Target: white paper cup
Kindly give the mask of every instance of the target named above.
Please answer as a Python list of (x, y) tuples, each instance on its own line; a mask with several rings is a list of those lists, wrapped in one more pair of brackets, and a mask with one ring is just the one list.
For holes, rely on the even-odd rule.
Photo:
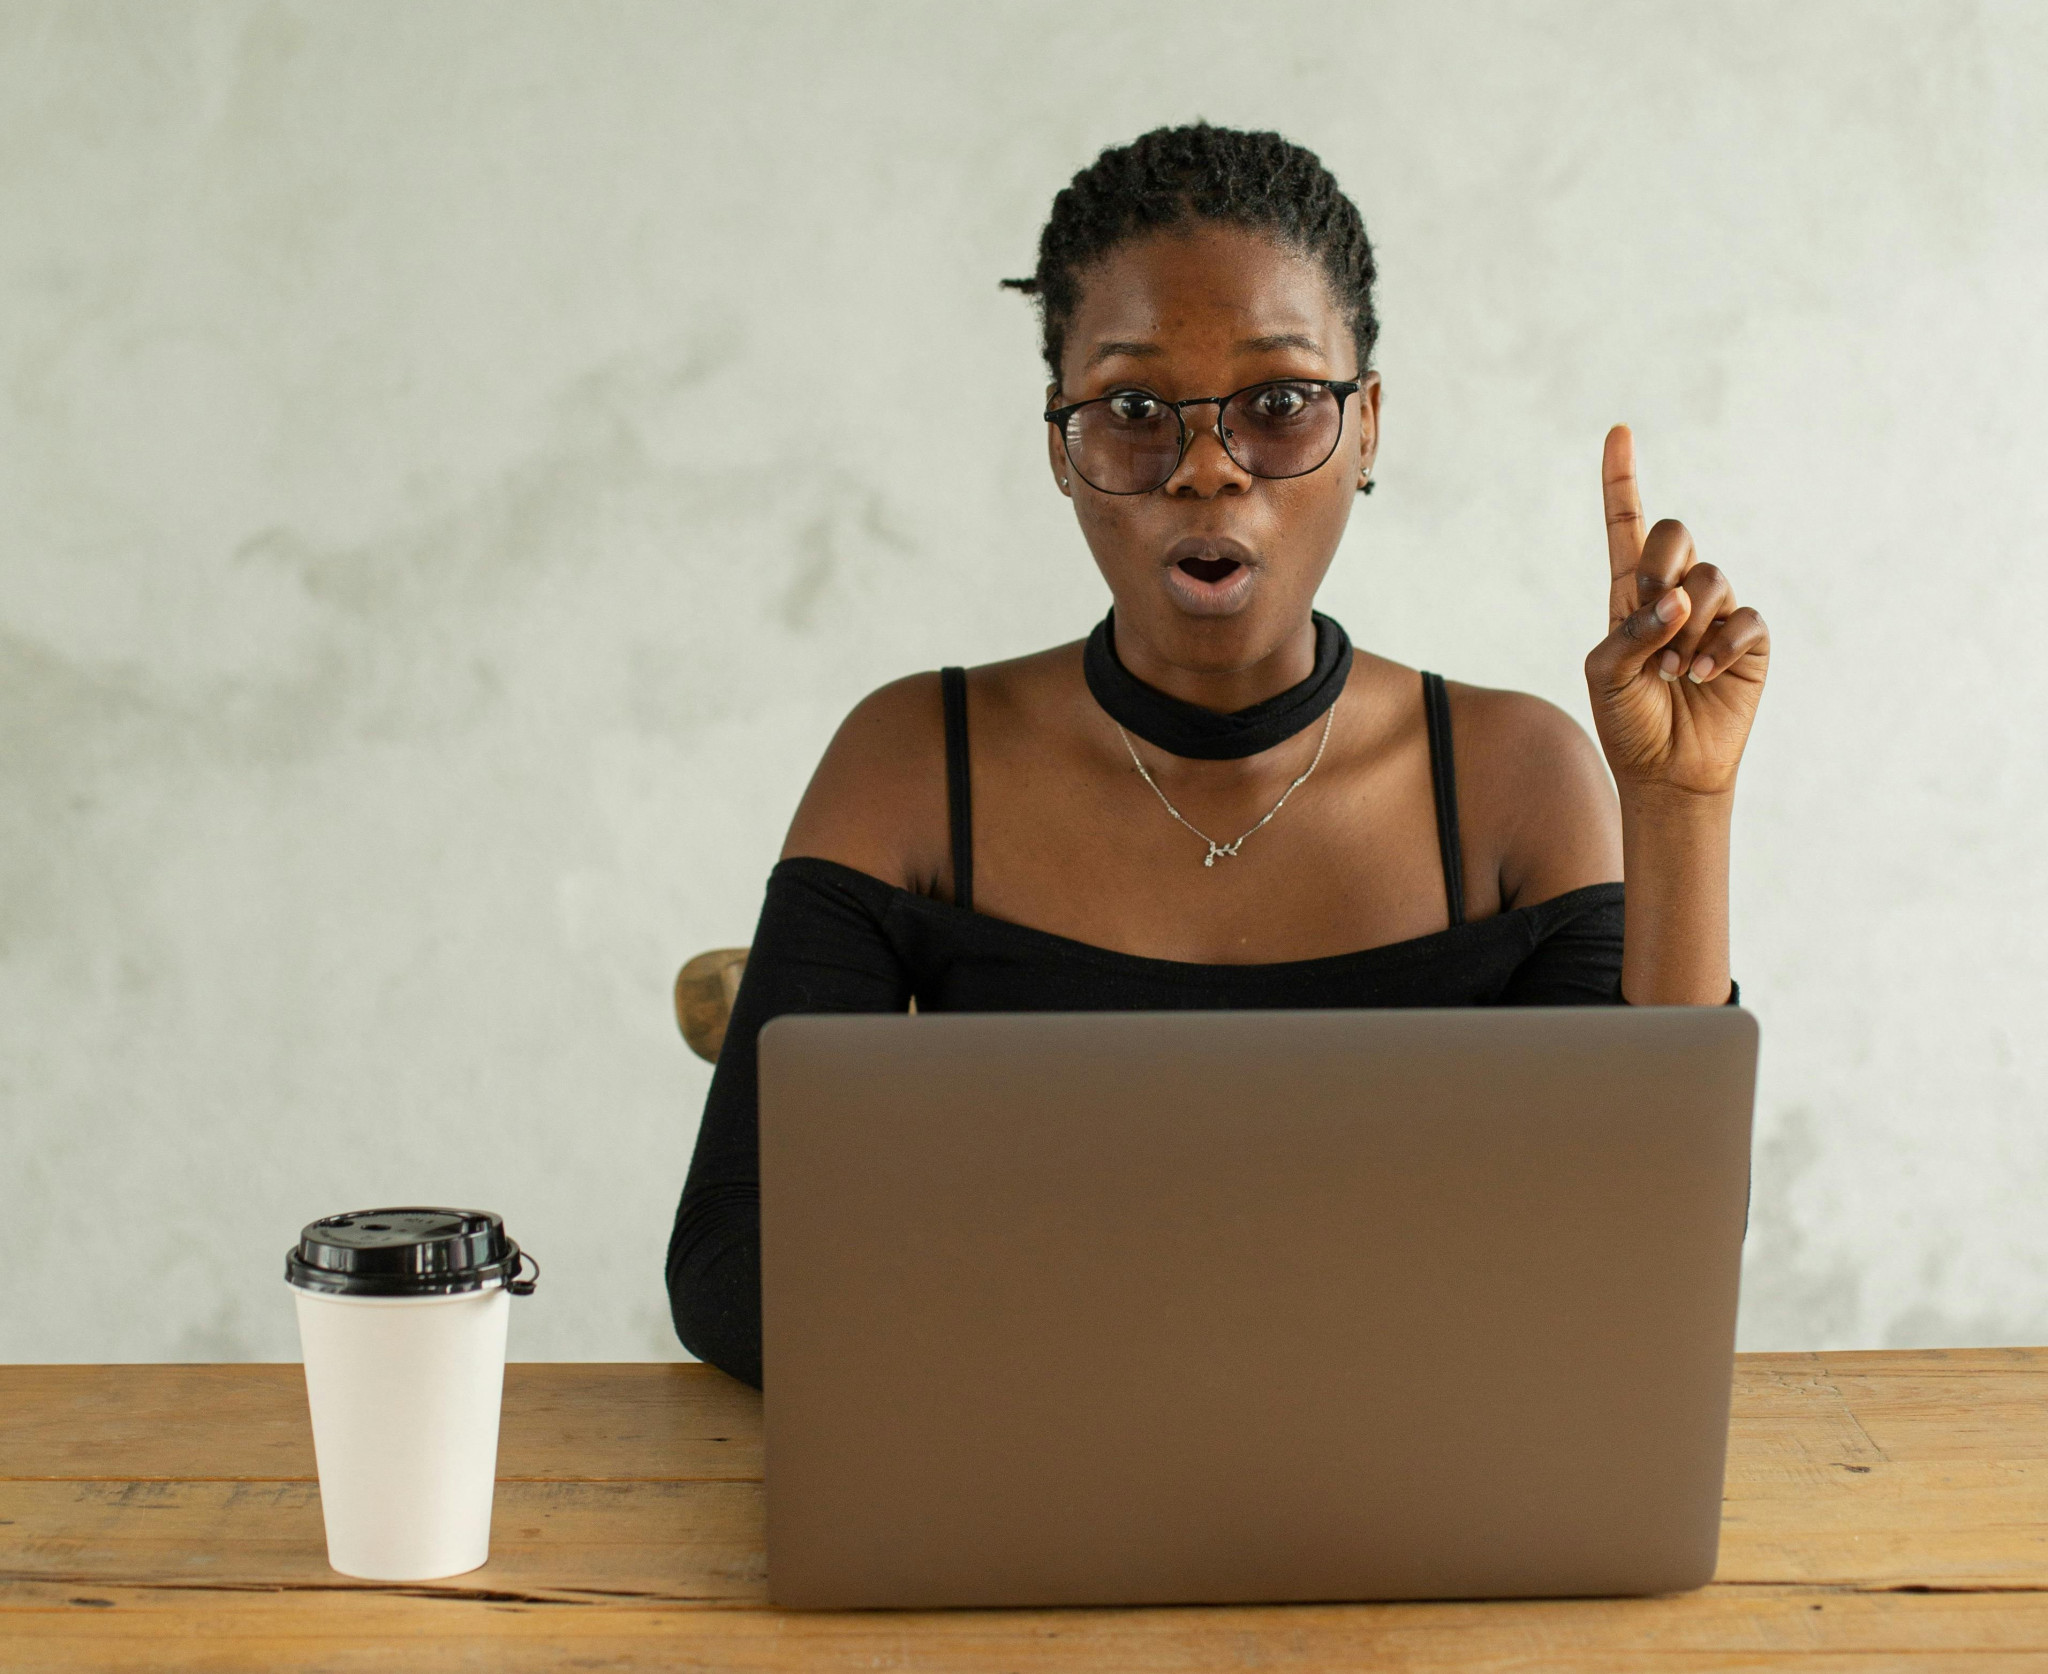
[(517, 1278), (522, 1258), (496, 1218), (476, 1211), (420, 1210), (361, 1211), (312, 1224), (286, 1266), (297, 1309), (329, 1561), (343, 1575), (381, 1582), (445, 1578), (475, 1569), (488, 1560), (510, 1296), (533, 1286)]
[(401, 1581), (441, 1578), (479, 1568), (488, 1558), (510, 1294), (501, 1286), (472, 1294), (405, 1298), (331, 1296), (294, 1288), (330, 1564), (343, 1575), (372, 1580)]

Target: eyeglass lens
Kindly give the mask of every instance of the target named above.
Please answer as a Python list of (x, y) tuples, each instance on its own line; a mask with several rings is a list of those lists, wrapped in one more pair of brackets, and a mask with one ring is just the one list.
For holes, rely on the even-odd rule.
[[(1103, 492), (1125, 494), (1149, 492), (1171, 479), (1183, 452), (1183, 419), (1170, 403), (1140, 391), (1122, 391), (1078, 407), (1066, 420), (1065, 443), (1070, 462), (1086, 482)], [(1233, 395), (1222, 408), (1217, 426), (1224, 449), (1243, 470), (1263, 478), (1302, 476), (1320, 467), (1333, 453), (1342, 429), (1342, 400), (1321, 384), (1284, 381), (1260, 385)]]

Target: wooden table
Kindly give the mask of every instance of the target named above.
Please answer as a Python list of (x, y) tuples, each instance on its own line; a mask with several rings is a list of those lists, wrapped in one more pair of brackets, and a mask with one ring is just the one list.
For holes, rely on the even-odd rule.
[(1956, 1666), (2048, 1669), (2048, 1350), (1742, 1356), (1738, 1365), (1719, 1579), (1702, 1593), (1646, 1600), (994, 1612), (797, 1614), (764, 1606), (759, 1397), (706, 1368), (680, 1365), (526, 1365), (509, 1368), (491, 1564), (445, 1583), (394, 1585), (351, 1582), (326, 1567), (301, 1373), (297, 1365), (0, 1367), (0, 1670), (312, 1670), (907, 1669), (1126, 1671), (1375, 1668), (1636, 1670), (1774, 1667), (1806, 1657), (1833, 1670)]

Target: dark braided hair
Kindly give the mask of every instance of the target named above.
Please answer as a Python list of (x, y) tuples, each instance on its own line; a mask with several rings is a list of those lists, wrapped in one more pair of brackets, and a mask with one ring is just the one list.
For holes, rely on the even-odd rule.
[(1043, 354), (1057, 386), (1067, 328), (1079, 300), (1081, 279), (1090, 266), (1130, 238), (1206, 221), (1268, 234), (1319, 261), (1339, 302), (1349, 314), (1361, 373), (1369, 367), (1378, 327), (1371, 294), (1377, 269), (1360, 213), (1316, 155), (1272, 132), (1236, 130), (1201, 123), (1154, 130), (1126, 145), (1107, 149), (1057, 195), (1041, 238), (1035, 275), (1000, 283), (1035, 298), (1041, 314)]

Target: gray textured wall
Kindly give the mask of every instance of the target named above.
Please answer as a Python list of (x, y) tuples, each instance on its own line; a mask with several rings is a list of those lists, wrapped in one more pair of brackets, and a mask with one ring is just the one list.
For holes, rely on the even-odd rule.
[(296, 1347), (279, 1269), (291, 1233), (311, 1215), (395, 1197), (497, 1205), (548, 1266), (513, 1340), (527, 1358), (671, 1355), (658, 1263), (707, 1076), (674, 1037), (665, 988), (682, 956), (745, 937), (792, 802), (837, 718), (864, 690), (910, 669), (1010, 655), (1085, 632), (1104, 596), (1043, 465), (1031, 320), (993, 281), (1026, 268), (1051, 193), (1101, 145), (1176, 118), (1276, 126), (1319, 149), (1363, 206), (1384, 260), (1386, 446), (1323, 601), (1366, 645), (1474, 681), (1532, 688), (1584, 714), (1578, 662), (1603, 626), (1597, 452), (1609, 421), (1636, 423), (1652, 515), (1679, 514), (1773, 622), (1779, 652), (1739, 811), (1736, 965), (1767, 1032), (1744, 1341), (1760, 1348), (2048, 1339), (2048, 1186), (2042, 621), (2048, 385), (2048, 11), (1966, 4), (1019, 5), (81, 3), (8, 3), (0, 37), (0, 1358), (290, 1358)]

